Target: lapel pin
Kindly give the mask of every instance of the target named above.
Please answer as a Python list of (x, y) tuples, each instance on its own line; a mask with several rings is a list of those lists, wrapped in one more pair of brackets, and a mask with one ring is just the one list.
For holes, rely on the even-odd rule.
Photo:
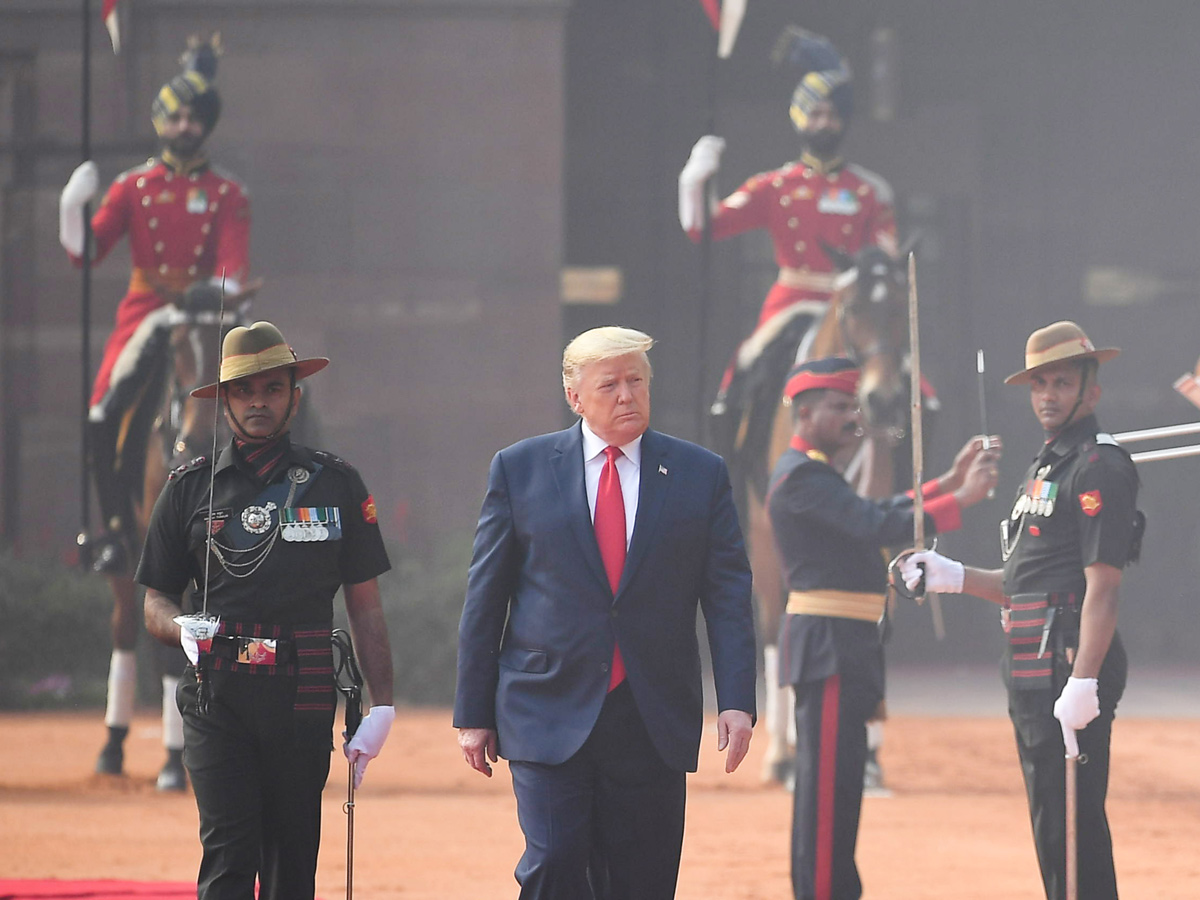
[(659, 474), (667, 475), (668, 471), (666, 467), (660, 464), (658, 467)]

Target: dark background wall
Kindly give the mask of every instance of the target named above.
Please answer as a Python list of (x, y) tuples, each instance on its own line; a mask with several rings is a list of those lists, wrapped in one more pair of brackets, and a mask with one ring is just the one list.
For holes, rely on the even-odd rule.
[[(801, 9), (791, 3), (751, 3), (734, 55), (715, 72), (716, 130), (729, 141), (719, 181), (724, 194), (755, 172), (778, 166), (799, 152), (785, 111), (795, 79), (772, 71), (766, 58), (781, 28), (793, 22), (831, 37), (855, 68), (857, 115), (847, 140), (848, 157), (884, 175), (894, 187), (903, 235), (918, 229), (924, 363), (946, 406), (929, 448), (926, 473), (940, 472), (979, 423), (975, 350), (985, 350), (989, 424), (1008, 446), (998, 499), (969, 512), (966, 529), (943, 540), (943, 549), (987, 565), (999, 565), (996, 526), (1041, 438), (1025, 393), (1000, 381), (1020, 366), (1027, 333), (1058, 318), (1076, 318), (1097, 342), (1124, 347), (1123, 356), (1104, 368), (1102, 422), (1113, 431), (1196, 419), (1196, 411), (1169, 387), (1200, 355), (1199, 181), (1193, 176), (1200, 135), (1199, 63), (1188, 38), (1200, 25), (1200, 7), (1180, 1), (1111, 8), (1084, 2), (844, 2)], [(736, 239), (715, 248), (712, 306), (700, 309), (699, 254), (678, 230), (674, 182), (694, 140), (707, 129), (712, 34), (693, 3), (574, 2), (567, 31), (567, 262), (620, 265), (626, 276), (621, 318), (656, 335), (655, 417), (665, 429), (697, 436), (697, 380), (708, 397), (730, 352), (751, 327), (773, 273), (769, 243), (762, 234)], [(1194, 660), (1198, 493), (1195, 463), (1185, 460), (1144, 465), (1142, 504), (1151, 519), (1143, 562), (1127, 572), (1122, 627), (1138, 659)], [(902, 610), (890, 652), (894, 660), (968, 659), (998, 644), (995, 611), (976, 601), (945, 599), (950, 640), (937, 646), (925, 611)], [(568, 308), (567, 324), (584, 327), (609, 314)], [(891, 68), (877, 49), (890, 31)], [(701, 348), (701, 315), (707, 315), (707, 340)]]
[[(739, 338), (750, 328), (774, 271), (763, 236), (734, 239), (715, 248), (710, 307), (702, 311), (698, 253), (677, 228), (675, 182), (693, 141), (707, 129), (709, 84), (715, 97), (715, 129), (730, 141), (719, 183), (723, 192), (798, 153), (785, 110), (795, 78), (770, 70), (766, 56), (779, 30), (791, 21), (830, 36), (855, 67), (857, 112), (847, 154), (892, 182), (904, 234), (919, 228), (924, 360), (945, 404), (925, 470), (939, 472), (978, 423), (974, 355), (986, 351), (990, 424), (1007, 442), (1000, 498), (969, 513), (967, 528), (942, 547), (981, 563), (998, 564), (995, 524), (1040, 437), (1024, 394), (999, 382), (1020, 365), (1025, 335), (1056, 318), (1077, 318), (1096, 341), (1125, 349), (1104, 371), (1103, 421), (1112, 431), (1195, 419), (1195, 410), (1169, 388), (1200, 354), (1200, 182), (1192, 176), (1200, 137), (1199, 61), (1190, 38), (1200, 31), (1200, 8), (1184, 0), (1105, 8), (1087, 2), (850, 0), (805, 11), (785, 2), (752, 2), (734, 56), (710, 75), (713, 36), (695, 0), (339, 0), (123, 1), (127, 52), (114, 59), (101, 32), (94, 33), (96, 157), (107, 180), (154, 149), (146, 108), (191, 32), (222, 29), (227, 47), (218, 81), (226, 107), (211, 153), (248, 184), (254, 204), (253, 269), (268, 281), (255, 313), (280, 322), (299, 351), (329, 354), (335, 366), (313, 383), (329, 446), (359, 464), (379, 500), (385, 528), (418, 549), (473, 526), (489, 454), (516, 438), (566, 422), (556, 377), (563, 340), (591, 325), (620, 321), (657, 336), (654, 422), (664, 430), (699, 439), (698, 410)], [(30, 552), (67, 546), (78, 519), (78, 280), (56, 243), (57, 192), (78, 160), (78, 2), (11, 0), (0, 9), (0, 424), (0, 539)], [(1195, 462), (1177, 461), (1143, 467), (1143, 506), (1151, 519), (1145, 556), (1127, 576), (1122, 627), (1139, 659), (1193, 660), (1197, 544)], [(925, 611), (903, 610), (891, 652), (896, 659), (967, 659), (996, 644), (995, 613), (979, 603), (946, 599), (950, 641), (935, 647)], [(561, 267), (616, 266), (622, 286), (613, 304), (560, 304)], [(95, 359), (129, 269), (123, 247), (95, 272)]]

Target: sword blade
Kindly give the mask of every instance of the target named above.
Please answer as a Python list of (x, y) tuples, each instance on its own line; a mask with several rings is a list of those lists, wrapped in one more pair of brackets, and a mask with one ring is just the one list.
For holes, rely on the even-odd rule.
[[(911, 250), (908, 257), (909, 301), (910, 378), (910, 431), (912, 443), (912, 470), (914, 501), (914, 546), (916, 550), (925, 550), (925, 526), (922, 487), (924, 482), (923, 471), (923, 409), (917, 284), (915, 254)], [(940, 599), (936, 593), (928, 592), (935, 636), (939, 640), (945, 639), (945, 631)], [(918, 603), (924, 598), (918, 597)]]

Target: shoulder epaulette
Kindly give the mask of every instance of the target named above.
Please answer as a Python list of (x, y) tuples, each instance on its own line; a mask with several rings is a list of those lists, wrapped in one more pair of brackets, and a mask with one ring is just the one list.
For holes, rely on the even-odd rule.
[(353, 466), (345, 460), (338, 456), (327, 451), (319, 450), (311, 450), (313, 457), (323, 464), (347, 471), (355, 471)]
[(248, 197), (248, 191), (244, 183), (238, 178), (223, 168), (211, 163), (209, 167), (212, 173), (221, 179), (235, 186), (243, 196)]
[(846, 170), (853, 174), (866, 184), (871, 187), (879, 201), (889, 205), (893, 203), (893, 192), (889, 183), (880, 175), (868, 169), (853, 163), (846, 164)]
[(211, 464), (207, 456), (201, 456), (193, 459), (189, 462), (179, 466), (170, 472), (168, 476), (168, 480), (172, 480), (190, 471), (201, 469)]
[(121, 173), (115, 180), (117, 182), (123, 182), (132, 176), (144, 173), (153, 168), (159, 162), (154, 158), (150, 158), (144, 163), (133, 167)]

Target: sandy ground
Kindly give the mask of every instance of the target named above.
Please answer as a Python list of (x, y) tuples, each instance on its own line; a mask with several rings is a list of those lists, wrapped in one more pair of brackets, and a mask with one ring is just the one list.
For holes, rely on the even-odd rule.
[[(1011, 732), (1005, 718), (931, 716), (895, 713), (888, 727), (884, 762), (893, 797), (865, 800), (858, 855), (867, 897), (904, 900), (1009, 900), (1041, 896)], [(156, 723), (149, 714), (136, 720), (127, 744), (127, 777), (115, 778), (90, 774), (104, 731), (99, 713), (0, 715), (0, 877), (116, 878), (182, 881), (193, 879), (198, 859), (197, 818), (191, 795), (159, 795), (152, 786), (162, 755)], [(401, 710), (384, 755), (373, 763), (357, 799), (355, 896), (361, 898), (515, 898), (512, 871), (522, 847), (507, 770), (502, 762), (490, 781), (466, 768), (458, 753), (446, 710)], [(1115, 728), (1109, 812), (1115, 837), (1118, 873), (1124, 897), (1189, 900), (1200, 895), (1200, 718), (1118, 718)], [(703, 900), (790, 897), (787, 859), (790, 795), (758, 784), (761, 738), (740, 772), (725, 776), (713, 733), (706, 735), (699, 772), (690, 779), (687, 833), (678, 896)], [(338, 754), (326, 795), (318, 894), (329, 900), (345, 895), (345, 762)]]

